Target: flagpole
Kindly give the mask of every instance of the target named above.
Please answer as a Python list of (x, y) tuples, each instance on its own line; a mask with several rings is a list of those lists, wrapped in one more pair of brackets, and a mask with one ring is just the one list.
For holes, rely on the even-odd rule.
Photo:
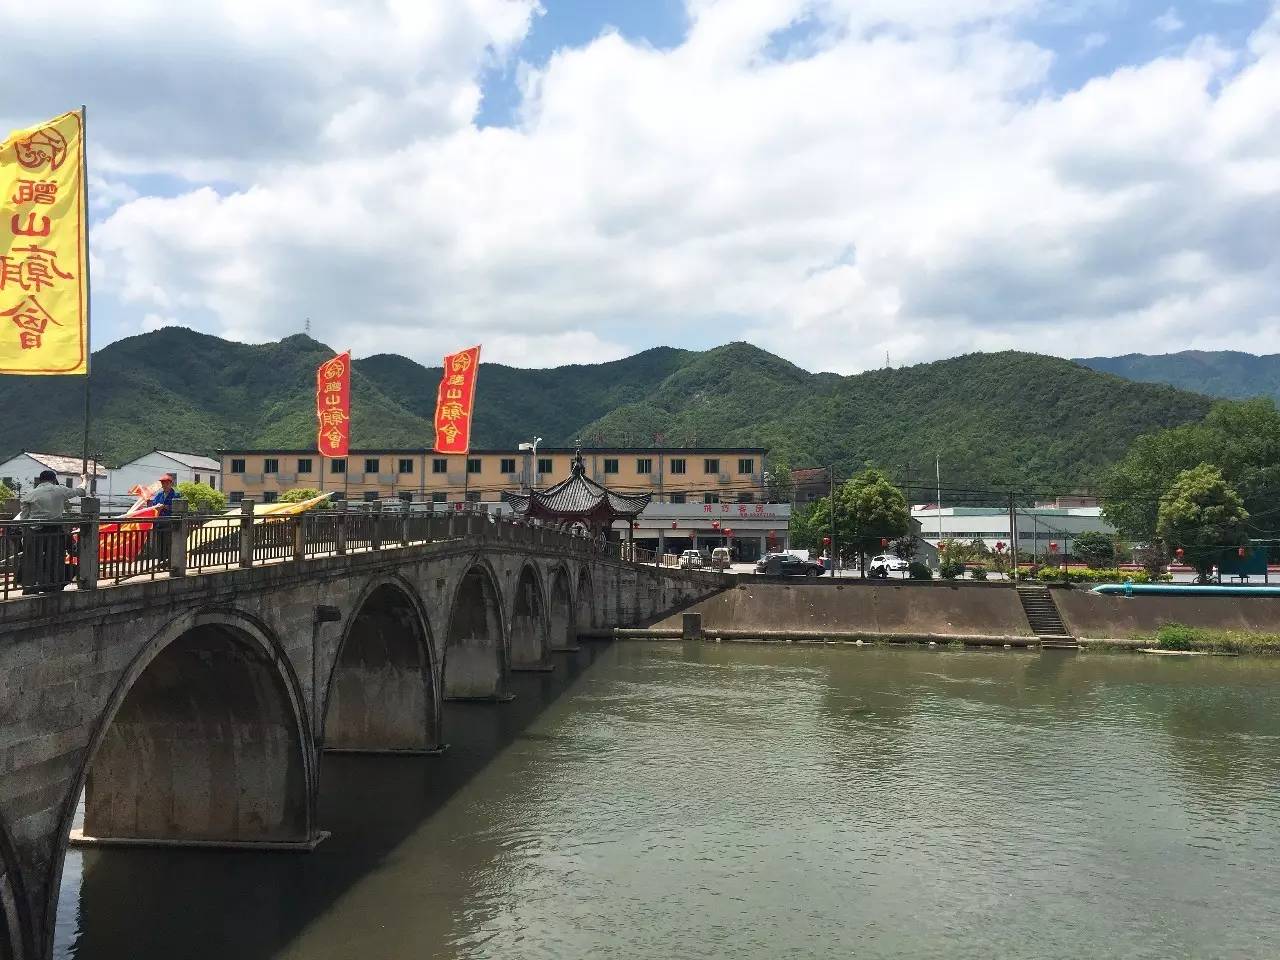
[(87, 478), (90, 494), (96, 494), (96, 468), (89, 477), (89, 457), (91, 414), (91, 305), (89, 231), (89, 212), (87, 146), (87, 107), (81, 104), (81, 163), (84, 259), (83, 264), (85, 300), (85, 328), (84, 333), (85, 365), (84, 400), (84, 427), (82, 457), (82, 475)]

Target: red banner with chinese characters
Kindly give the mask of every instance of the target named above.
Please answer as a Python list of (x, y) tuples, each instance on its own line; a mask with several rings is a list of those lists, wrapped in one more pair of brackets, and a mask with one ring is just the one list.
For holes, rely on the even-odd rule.
[(317, 443), (318, 452), (323, 456), (334, 458), (346, 457), (349, 451), (350, 431), (350, 350), (321, 363), (317, 370), (316, 405), (318, 426)]
[(434, 423), (436, 436), (434, 450), (443, 454), (465, 454), (469, 452), (473, 404), (481, 347), (476, 346), (444, 357), (443, 372), (439, 387)]

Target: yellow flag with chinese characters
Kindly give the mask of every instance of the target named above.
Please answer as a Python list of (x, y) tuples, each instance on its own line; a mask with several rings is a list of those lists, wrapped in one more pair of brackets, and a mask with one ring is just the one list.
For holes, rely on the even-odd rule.
[(88, 347), (87, 230), (83, 160), (84, 117), (79, 110), (11, 134), (0, 146), (0, 374), (41, 375), (87, 374)]

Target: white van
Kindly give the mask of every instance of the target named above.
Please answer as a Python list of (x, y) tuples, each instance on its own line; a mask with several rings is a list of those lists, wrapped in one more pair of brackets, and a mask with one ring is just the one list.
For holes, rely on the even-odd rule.
[(731, 555), (730, 550), (726, 547), (714, 547), (711, 552), (710, 565), (712, 569), (721, 570), (728, 570), (731, 564)]

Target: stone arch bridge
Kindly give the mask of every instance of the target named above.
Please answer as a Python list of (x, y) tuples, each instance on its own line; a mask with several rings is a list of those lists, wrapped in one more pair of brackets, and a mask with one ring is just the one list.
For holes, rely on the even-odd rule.
[(433, 754), (444, 747), (440, 703), (450, 698), (492, 701), (500, 711), (511, 671), (555, 669), (557, 651), (573, 649), (580, 629), (641, 624), (723, 589), (719, 576), (645, 566), (603, 554), (582, 538), (465, 515), (449, 519), (446, 537), (322, 556), (285, 558), (203, 573), (0, 604), (0, 959), (42, 960), (50, 955), (63, 861), (80, 798), (84, 800), (84, 836), (105, 843), (311, 848), (325, 835), (316, 815), (318, 761), (321, 750)]

